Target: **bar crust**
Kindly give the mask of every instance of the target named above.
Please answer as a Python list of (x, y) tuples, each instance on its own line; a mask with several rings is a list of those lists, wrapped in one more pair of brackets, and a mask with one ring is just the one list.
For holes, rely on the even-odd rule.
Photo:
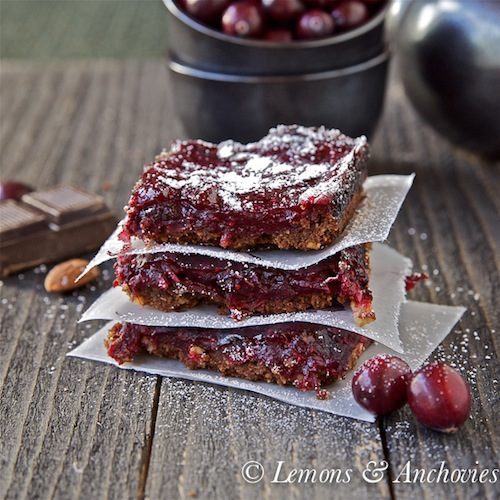
[(291, 313), (311, 309), (324, 309), (332, 307), (350, 307), (358, 324), (365, 324), (375, 319), (369, 282), (370, 268), (369, 255), (370, 243), (346, 249), (308, 268), (297, 270), (285, 270), (245, 263), (239, 263), (205, 256), (164, 253), (120, 256), (115, 265), (115, 286), (120, 286), (134, 303), (165, 311), (188, 309), (201, 304), (211, 304), (219, 306), (221, 314), (230, 314), (236, 321), (255, 314)]
[(371, 343), (368, 338), (336, 328), (309, 324), (293, 323), (228, 330), (215, 330), (195, 328), (166, 328), (117, 323), (112, 327), (105, 342), (109, 355), (120, 364), (131, 361), (139, 354), (146, 352), (152, 355), (180, 361), (190, 369), (211, 369), (227, 376), (294, 386), (301, 390), (317, 390), (336, 381), (353, 368), (358, 358)]

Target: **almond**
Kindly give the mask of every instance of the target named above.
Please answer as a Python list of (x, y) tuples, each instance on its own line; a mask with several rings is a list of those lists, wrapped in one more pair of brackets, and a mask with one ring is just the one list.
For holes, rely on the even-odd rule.
[(63, 292), (70, 291), (83, 286), (92, 281), (97, 279), (100, 274), (99, 268), (95, 267), (93, 268), (77, 282), (75, 282), (76, 278), (80, 275), (88, 264), (88, 261), (84, 259), (71, 259), (55, 266), (47, 275), (44, 282), (44, 286), (47, 292)]

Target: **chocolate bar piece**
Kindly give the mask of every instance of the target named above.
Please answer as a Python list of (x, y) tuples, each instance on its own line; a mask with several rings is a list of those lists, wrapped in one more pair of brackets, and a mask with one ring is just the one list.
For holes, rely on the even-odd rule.
[(10, 239), (21, 236), (30, 232), (35, 232), (43, 229), (46, 225), (44, 216), (26, 208), (18, 202), (11, 200), (7, 200), (0, 205), (0, 228), (1, 242), (3, 243), (6, 239)]
[(101, 197), (71, 186), (60, 186), (46, 190), (30, 193), (23, 196), (21, 201), (6, 200), (0, 202), (0, 276), (3, 277), (20, 270), (44, 263), (57, 261), (97, 249), (114, 229), (117, 221), (116, 217), (105, 204)]
[(44, 212), (50, 221), (55, 223), (60, 224), (81, 220), (82, 218), (91, 217), (101, 212), (105, 205), (103, 198), (99, 196), (85, 192), (72, 186), (61, 186), (42, 192), (35, 192), (27, 194), (22, 197), (22, 201), (27, 204)]

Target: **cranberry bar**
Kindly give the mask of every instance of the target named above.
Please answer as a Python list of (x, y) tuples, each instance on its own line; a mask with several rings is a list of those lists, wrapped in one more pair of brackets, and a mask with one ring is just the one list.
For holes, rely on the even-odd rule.
[(134, 188), (126, 210), (127, 216), (121, 238), (126, 241), (135, 236), (143, 241), (215, 245), (229, 249), (245, 250), (261, 247), (308, 250), (317, 249), (329, 244), (341, 234), (362, 198), (362, 186), (367, 174), (368, 145), (364, 137), (353, 139), (335, 130), (281, 125), (269, 131), (268, 135), (257, 142), (245, 145), (229, 140), (216, 145), (199, 140), (179, 141), (145, 167), (143, 175)]
[(106, 343), (109, 356), (121, 364), (133, 360), (136, 355), (142, 352), (173, 359), (178, 359), (191, 369), (204, 368), (217, 370), (224, 375), (257, 381), (261, 380), (286, 385), (292, 385), (301, 390), (316, 390), (341, 378), (354, 366), (355, 362), (371, 341), (365, 337), (336, 328), (302, 323), (290, 323), (223, 330), (188, 328), (153, 327), (127, 323), (118, 323), (111, 328)]
[(201, 303), (209, 303), (219, 305), (223, 313), (229, 312), (236, 320), (252, 314), (268, 314), (300, 311), (310, 308), (319, 309), (343, 305), (350, 306), (358, 324), (365, 324), (376, 318), (372, 308), (372, 296), (369, 286), (369, 244), (348, 248), (312, 266), (297, 270), (285, 270), (191, 254), (161, 253), (119, 256), (115, 265), (115, 286), (121, 286), (133, 302), (166, 311), (193, 307)]

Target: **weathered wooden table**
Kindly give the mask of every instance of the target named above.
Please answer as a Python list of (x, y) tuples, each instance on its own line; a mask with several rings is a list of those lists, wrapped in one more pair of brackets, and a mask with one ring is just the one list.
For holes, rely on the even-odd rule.
[[(411, 298), (446, 304), (466, 305), (467, 313), (435, 355), (459, 367), (471, 382), (474, 400), (471, 420), (455, 435), (443, 435), (421, 428), (406, 409), (373, 425), (291, 406), (256, 395), (208, 385), (143, 375), (96, 363), (66, 358), (65, 353), (92, 333), (98, 325), (76, 326), (80, 312), (112, 282), (108, 271), (97, 287), (80, 290), (69, 296), (49, 295), (43, 291), (44, 272), (39, 269), (5, 279), (1, 289), (0, 386), (0, 497), (11, 498), (215, 498), (499, 498), (498, 483), (393, 483), (408, 460), (413, 468), (438, 469), (443, 460), (450, 470), (461, 468), (490, 469), (498, 467), (498, 333), (498, 319), (499, 167), (458, 153), (425, 127), (410, 109), (397, 82), (390, 85), (386, 112), (374, 142), (371, 173), (417, 173), (416, 182), (393, 230), (390, 243), (413, 259), (417, 269), (427, 269), (433, 279), (431, 285), (417, 287)], [(178, 135), (164, 62), (155, 60), (142, 62), (70, 62), (45, 65), (3, 62), (1, 70), (1, 178), (17, 178), (41, 187), (69, 181), (95, 191), (111, 186), (103, 195), (119, 212), (143, 164)], [(271, 478), (278, 461), (284, 461), (284, 471), (296, 468), (337, 468), (353, 470), (349, 484), (271, 484)], [(267, 474), (259, 484), (247, 484), (241, 477), (241, 466), (251, 459), (261, 462)], [(363, 481), (362, 472), (370, 460), (389, 462), (388, 474), (378, 484)]]

